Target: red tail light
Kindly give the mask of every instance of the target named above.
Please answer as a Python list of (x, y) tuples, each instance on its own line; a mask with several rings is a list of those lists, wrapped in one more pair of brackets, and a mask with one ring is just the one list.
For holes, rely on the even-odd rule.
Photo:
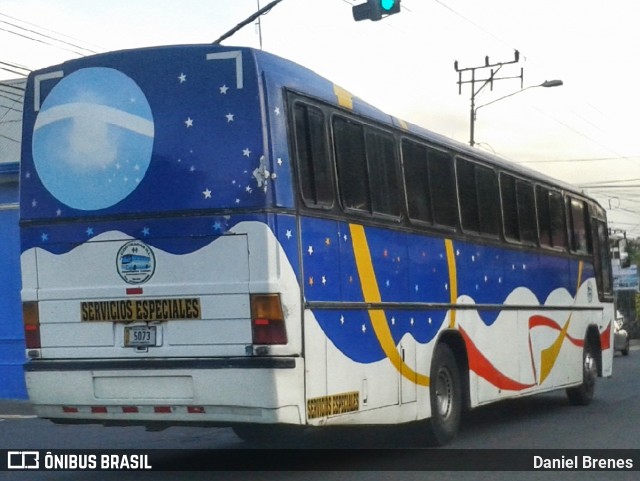
[(271, 345), (278, 344), (287, 344), (287, 338), (286, 327), (281, 303), (279, 294), (256, 294), (251, 296), (252, 330), (252, 340), (253, 344)]
[(41, 346), (40, 334), (39, 311), (37, 302), (25, 302), (22, 304), (23, 310), (23, 317), (26, 348), (29, 349), (39, 349)]

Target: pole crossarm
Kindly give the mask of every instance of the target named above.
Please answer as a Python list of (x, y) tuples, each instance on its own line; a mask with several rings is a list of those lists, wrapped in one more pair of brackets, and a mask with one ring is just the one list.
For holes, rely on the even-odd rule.
[[(461, 68), (457, 59), (454, 63), (454, 67), (458, 75), (459, 96), (462, 94), (462, 85), (471, 84), (470, 111), (470, 140), (469, 142), (472, 147), (475, 143), (474, 136), (474, 126), (476, 113), (475, 100), (476, 97), (488, 84), (493, 92), (493, 82), (501, 80), (520, 79), (522, 90), (524, 76), (522, 67), (520, 70), (520, 75), (516, 76), (507, 76), (497, 77), (498, 72), (506, 65), (518, 63), (520, 58), (519, 50), (515, 50), (513, 60), (491, 63), (489, 56), (485, 56), (485, 64), (478, 66)], [(490, 69), (490, 75), (485, 78), (476, 78), (476, 70)], [(471, 79), (463, 79), (463, 75), (468, 71), (470, 74)], [(476, 90), (476, 84), (480, 85)]]

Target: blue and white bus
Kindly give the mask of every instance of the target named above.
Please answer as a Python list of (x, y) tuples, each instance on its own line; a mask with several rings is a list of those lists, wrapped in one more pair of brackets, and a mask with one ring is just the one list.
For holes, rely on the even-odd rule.
[[(78, 59), (31, 73), (26, 91), (21, 176), (22, 295), (28, 359), (25, 369), (29, 395), (38, 415), (56, 422), (146, 425), (228, 425), (245, 439), (257, 439), (283, 427), (423, 422), (425, 433), (438, 445), (453, 440), (463, 410), (505, 399), (565, 388), (572, 403), (585, 405), (593, 398), (596, 376), (611, 376), (613, 303), (605, 210), (577, 189), (384, 114), (337, 85), (290, 61), (248, 48), (196, 45), (127, 50)], [(144, 268), (129, 272), (123, 259), (134, 255), (150, 259)]]

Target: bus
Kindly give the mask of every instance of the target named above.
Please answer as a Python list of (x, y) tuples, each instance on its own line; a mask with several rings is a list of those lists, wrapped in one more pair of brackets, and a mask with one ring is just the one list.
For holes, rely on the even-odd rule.
[[(614, 307), (605, 210), (577, 188), (390, 116), (316, 73), (285, 59), (252, 48), (192, 45), (125, 50), (85, 57), (31, 73), (26, 89), (20, 183), (22, 296), (27, 358), (25, 372), (29, 395), (38, 416), (57, 422), (147, 426), (154, 429), (176, 425), (231, 426), (243, 440), (266, 440), (275, 432), (336, 425), (411, 424), (435, 445), (453, 441), (465, 410), (506, 399), (565, 389), (572, 404), (588, 404), (594, 395), (596, 378), (612, 375)], [(139, 269), (126, 268), (134, 260), (145, 259)]]

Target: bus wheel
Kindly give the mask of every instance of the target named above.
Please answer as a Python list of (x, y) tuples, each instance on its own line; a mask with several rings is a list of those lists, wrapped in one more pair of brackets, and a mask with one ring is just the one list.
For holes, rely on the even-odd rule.
[(456, 360), (450, 348), (445, 343), (441, 343), (436, 346), (433, 357), (430, 374), (430, 393), (431, 417), (426, 425), (429, 444), (440, 446), (447, 444), (456, 436), (460, 424), (462, 408), (462, 394), (460, 374)]
[(583, 350), (583, 380), (581, 384), (575, 387), (569, 388), (566, 391), (569, 401), (573, 405), (588, 405), (591, 401), (594, 395), (597, 376), (597, 363), (594, 353), (594, 349), (589, 341), (586, 341)]

